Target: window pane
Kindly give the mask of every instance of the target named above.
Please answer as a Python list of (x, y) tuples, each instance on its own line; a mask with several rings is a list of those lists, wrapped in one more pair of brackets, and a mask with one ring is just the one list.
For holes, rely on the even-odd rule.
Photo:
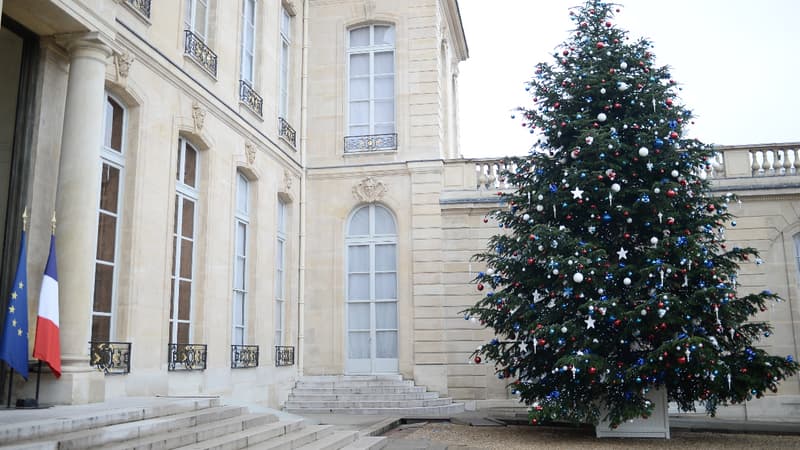
[(396, 299), (396, 273), (381, 273), (375, 274), (375, 299)]
[(376, 52), (374, 56), (374, 74), (394, 74), (394, 53), (390, 51), (388, 52)]
[(108, 96), (106, 104), (105, 119), (106, 119), (105, 128), (105, 136), (104, 143), (105, 147), (121, 152), (122, 150), (122, 138), (124, 111), (122, 107), (115, 101)]
[(370, 36), (369, 38), (370, 31), (370, 27), (364, 27), (356, 29), (350, 31), (350, 48), (368, 46), (370, 43)]
[(370, 71), (369, 66), (369, 54), (363, 53), (365, 54), (356, 54), (350, 55), (350, 76), (364, 76), (369, 75)]
[(104, 163), (101, 170), (101, 188), (100, 209), (114, 213), (118, 212), (119, 183), (120, 179), (120, 169), (117, 168)]
[(235, 243), (235, 249), (236, 255), (242, 256), (246, 255), (247, 228), (247, 226), (245, 223), (237, 221), (237, 225)]
[(367, 300), (370, 298), (369, 279), (369, 274), (352, 274), (348, 276), (348, 299), (353, 300)]
[(347, 305), (348, 313), (348, 330), (370, 330), (370, 303), (350, 303)]
[(175, 318), (175, 314), (174, 310), (175, 306), (175, 279), (171, 277), (170, 298), (170, 312), (169, 316), (171, 320)]
[(397, 358), (398, 354), (397, 349), (397, 331), (384, 331), (376, 333), (376, 358)]
[(190, 332), (189, 334), (190, 327), (188, 323), (178, 323), (178, 330), (177, 343), (190, 343), (190, 336), (189, 338)]
[(396, 247), (393, 243), (388, 245), (375, 245), (375, 271), (395, 271), (396, 267)]
[(179, 281), (179, 293), (178, 316), (178, 320), (190, 320), (191, 310), (191, 282), (183, 281)]
[(182, 238), (181, 243), (180, 274), (180, 278), (192, 279), (192, 266), (193, 262), (192, 258), (193, 242)]
[(369, 130), (369, 126), (367, 125), (351, 125), (349, 128), (349, 135), (352, 136), (360, 136), (369, 135), (370, 131)]
[(375, 78), (374, 83), (374, 97), (377, 99), (394, 99), (394, 76), (381, 76)]
[(243, 257), (237, 256), (234, 263), (234, 288), (236, 289), (245, 290), (245, 260)]
[(352, 359), (366, 359), (370, 358), (369, 337), (369, 332), (351, 332), (347, 335), (349, 336), (348, 350), (348, 357)]
[(113, 283), (114, 267), (103, 264), (96, 264), (93, 307), (93, 312), (111, 313), (111, 309), (113, 293)]
[(374, 129), (374, 133), (377, 134), (391, 134), (395, 132), (394, 124), (395, 123), (391, 122), (390, 123), (380, 124), (375, 124)]
[(240, 292), (236, 292), (234, 295), (234, 324), (240, 326), (244, 324), (244, 314), (245, 302), (244, 293)]
[(185, 163), (183, 177), (183, 183), (187, 185), (192, 187), (196, 187), (196, 179), (197, 153), (191, 146), (187, 144), (185, 154)]
[(276, 298), (280, 299), (284, 299), (284, 285), (283, 270), (276, 270), (275, 287), (275, 294)]
[(275, 312), (274, 316), (275, 320), (275, 329), (282, 331), (284, 322), (284, 301), (275, 301)]
[(350, 123), (355, 124), (369, 124), (369, 101), (360, 101), (358, 102), (350, 102)]
[(369, 235), (369, 207), (362, 207), (352, 217), (350, 222), (350, 226), (348, 231), (348, 235), (353, 236), (362, 236)]
[[(350, 100), (368, 100), (370, 95), (369, 90), (369, 79), (365, 77), (361, 77), (357, 78), (350, 78)], [(377, 85), (376, 87), (376, 94), (377, 92)]]
[(278, 222), (278, 231), (282, 233), (286, 232), (286, 223), (287, 205), (282, 201), (278, 199), (278, 210), (277, 214)]
[(397, 302), (375, 302), (376, 314), (376, 329), (397, 329)]
[(285, 38), (290, 38), (291, 30), (291, 17), (286, 9), (282, 8), (281, 32)]
[(243, 56), (241, 72), (242, 72), (242, 79), (252, 85), (253, 83), (253, 54), (245, 52)]
[(394, 45), (394, 28), (390, 26), (374, 26), (374, 45)]
[(106, 342), (110, 341), (110, 317), (106, 316), (96, 316), (96, 315), (92, 317), (92, 335), (91, 340), (93, 341)]
[(352, 273), (357, 272), (369, 272), (370, 260), (369, 246), (348, 246), (348, 272)]
[(187, 198), (182, 198), (182, 230), (181, 235), (184, 237), (191, 238), (193, 237), (194, 213), (194, 201)]
[(242, 175), (238, 173), (237, 180), (237, 190), (236, 194), (237, 202), (237, 212), (247, 214), (248, 210), (248, 205), (249, 189), (248, 180)]
[(173, 277), (176, 273), (176, 268), (175, 263), (176, 265), (177, 249), (177, 237), (173, 236), (172, 249), (172, 265), (171, 274)]
[(374, 111), (375, 122), (382, 122), (380, 123), (393, 122), (394, 120), (394, 102), (391, 100), (382, 100), (380, 101), (375, 101), (375, 113)]
[(396, 234), (394, 220), (390, 212), (384, 208), (376, 206), (374, 209), (375, 213), (375, 233), (384, 235), (389, 234)]
[(207, 7), (206, 2), (201, 0), (196, 2), (195, 27), (195, 32), (205, 41), (207, 37), (206, 30)]
[(235, 329), (234, 327), (233, 345), (244, 345), (244, 329), (239, 327), (236, 327)]
[(96, 259), (109, 262), (114, 262), (115, 258), (115, 249), (116, 225), (117, 219), (110, 215), (101, 212), (98, 216), (98, 229), (97, 242)]

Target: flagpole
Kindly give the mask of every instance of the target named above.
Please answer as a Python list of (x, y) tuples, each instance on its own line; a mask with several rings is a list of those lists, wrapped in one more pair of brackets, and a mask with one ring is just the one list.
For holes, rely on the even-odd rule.
[(9, 380), (8, 393), (7, 404), (7, 408), (10, 408), (11, 402), (12, 391), (13, 383), (13, 378), (14, 370), (11, 366), (10, 369)]
[[(42, 360), (38, 358), (37, 371), (37, 378), (35, 394), (34, 405), (35, 409), (39, 407), (39, 401), (40, 383), (42, 368)], [(56, 216), (54, 210), (51, 220), (51, 236), (55, 236), (56, 226)], [(37, 335), (40, 330), (37, 329)], [(37, 326), (38, 328), (38, 320), (37, 322)]]

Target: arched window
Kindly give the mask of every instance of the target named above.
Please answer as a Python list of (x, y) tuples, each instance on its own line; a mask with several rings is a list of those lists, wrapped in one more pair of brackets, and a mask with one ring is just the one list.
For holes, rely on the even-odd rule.
[(112, 95), (106, 95), (104, 118), (104, 137), (101, 155), (100, 198), (98, 208), (98, 226), (94, 282), (91, 340), (99, 342), (111, 341), (114, 337), (114, 322), (113, 318), (117, 295), (116, 283), (119, 252), (118, 244), (119, 230), (119, 223), (122, 211), (122, 194), (124, 175), (125, 153), (125, 132), (127, 117), (125, 108)]
[(380, 205), (370, 204), (359, 208), (351, 215), (347, 228), (346, 245), (347, 363), (347, 373), (391, 373), (398, 371), (398, 324), (397, 301), (397, 236), (395, 220), (391, 212)]
[(191, 326), (193, 295), (194, 267), (194, 257), (196, 237), (196, 231), (197, 204), (199, 200), (198, 182), (199, 166), (199, 153), (197, 149), (184, 139), (180, 137), (179, 143), (176, 180), (173, 243), (173, 256), (171, 276), (170, 331), (170, 343), (191, 343)]
[(395, 68), (394, 61), (395, 31), (394, 26), (375, 24), (349, 30), (348, 49), (348, 136), (355, 136), (387, 134), (395, 133)]

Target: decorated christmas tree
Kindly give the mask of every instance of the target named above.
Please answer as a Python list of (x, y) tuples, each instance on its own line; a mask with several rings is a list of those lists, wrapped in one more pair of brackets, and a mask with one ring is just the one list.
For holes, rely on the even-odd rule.
[(742, 292), (737, 282), (740, 265), (758, 262), (757, 250), (726, 244), (725, 229), (736, 224), (728, 206), (737, 202), (734, 194), (713, 192), (708, 175), (714, 155), (713, 148), (683, 135), (693, 113), (678, 100), (678, 87), (667, 66), (657, 66), (648, 39), (633, 40), (613, 21), (619, 6), (594, 0), (569, 12), (576, 28), (554, 54), (554, 62), (539, 64), (528, 86), (533, 106), (519, 109), (524, 123), (539, 139), (527, 157), (507, 159), (504, 178), (515, 190), (499, 194), (503, 207), (491, 214), (502, 230), (491, 238), (487, 251), (474, 257), (487, 265), (475, 281), (484, 298), (465, 312), (465, 317), (493, 329), (496, 337), (478, 349), (473, 359), (495, 364), (497, 372), (530, 408), (531, 422), (560, 421), (596, 424), (605, 418), (614, 426), (632, 418), (649, 417), (655, 405), (645, 397), (651, 389), (666, 389), (669, 399), (686, 411), (701, 403), (713, 415), (719, 405), (735, 404), (777, 389), (778, 382), (796, 373), (798, 366), (791, 356), (772, 356), (756, 345), (770, 330), (769, 324), (752, 319), (779, 297), (770, 291)]

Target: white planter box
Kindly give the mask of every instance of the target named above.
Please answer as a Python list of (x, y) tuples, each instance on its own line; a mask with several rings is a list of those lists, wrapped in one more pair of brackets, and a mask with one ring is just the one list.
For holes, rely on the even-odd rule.
[(668, 419), (668, 409), (666, 389), (651, 390), (646, 397), (654, 403), (654, 408), (651, 416), (647, 419), (643, 419), (639, 418), (629, 422), (622, 423), (615, 429), (609, 428), (609, 422), (605, 421), (601, 421), (596, 427), (596, 434), (597, 438), (608, 437), (653, 438), (670, 439), (670, 433)]

